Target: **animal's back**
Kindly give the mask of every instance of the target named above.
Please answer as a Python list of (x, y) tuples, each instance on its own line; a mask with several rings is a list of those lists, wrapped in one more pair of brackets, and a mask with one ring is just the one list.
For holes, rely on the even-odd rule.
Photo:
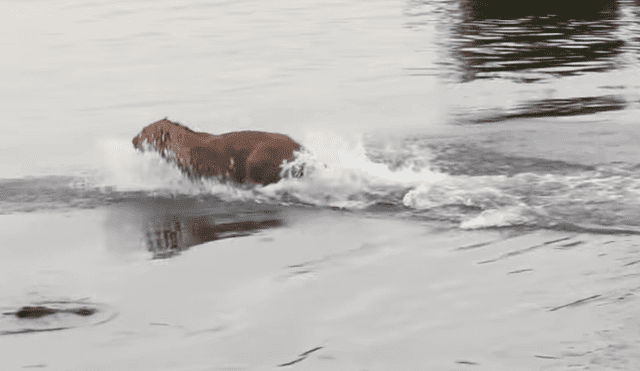
[(134, 145), (137, 149), (145, 150), (140, 144), (144, 140), (155, 145), (154, 149), (164, 155), (167, 150), (171, 150), (175, 158), (168, 158), (169, 161), (175, 161), (183, 171), (192, 176), (222, 176), (240, 183), (247, 181), (259, 184), (267, 184), (279, 181), (280, 167), (285, 160), (290, 161), (294, 159), (294, 151), (300, 150), (301, 146), (288, 136), (281, 134), (257, 131), (241, 131), (215, 135), (207, 133), (194, 131), (183, 125), (164, 119), (147, 126), (133, 141)]

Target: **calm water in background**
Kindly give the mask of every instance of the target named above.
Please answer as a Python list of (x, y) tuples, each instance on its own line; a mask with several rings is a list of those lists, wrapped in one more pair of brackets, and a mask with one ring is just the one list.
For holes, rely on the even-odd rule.
[[(5, 2), (0, 5), (0, 20), (5, 30), (0, 41), (4, 54), (1, 85), (4, 143), (0, 148), (1, 210), (3, 214), (54, 209), (72, 209), (123, 203), (154, 205), (184, 197), (200, 206), (199, 217), (220, 211), (221, 202), (243, 202), (234, 212), (252, 211), (255, 200), (272, 204), (276, 215), (282, 203), (304, 207), (336, 207), (451, 222), (466, 228), (509, 226), (559, 227), (611, 231), (637, 231), (640, 182), (637, 117), (640, 101), (640, 6), (637, 2), (618, 0), (566, 12), (550, 2), (526, 9), (482, 6), (470, 1), (281, 2), (222, 2), (126, 1), (81, 2), (59, 1)], [(254, 129), (287, 133), (317, 153), (317, 163), (331, 163), (334, 172), (318, 170), (314, 178), (258, 190), (237, 190), (211, 182), (187, 185), (178, 172), (153, 159), (135, 157), (129, 141), (142, 127), (164, 116), (207, 132)], [(169, 206), (171, 217), (156, 218), (149, 244), (177, 245), (177, 236), (207, 224)], [(224, 220), (236, 230), (276, 226), (277, 217)], [(193, 241), (207, 241), (225, 228), (218, 231), (188, 232)]]

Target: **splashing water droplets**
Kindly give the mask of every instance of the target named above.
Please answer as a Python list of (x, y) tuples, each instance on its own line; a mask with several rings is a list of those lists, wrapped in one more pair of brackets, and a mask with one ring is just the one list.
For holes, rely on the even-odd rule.
[(425, 182), (432, 182), (444, 178), (441, 174), (434, 173), (426, 169), (416, 172), (407, 166), (394, 172), (386, 164), (371, 161), (361, 140), (337, 135), (330, 135), (322, 133), (312, 133), (306, 142), (305, 149), (290, 166), (294, 166), (304, 164), (304, 177), (300, 179), (285, 179), (279, 183), (265, 187), (261, 192), (268, 192), (274, 197), (283, 194), (291, 195), (303, 202), (318, 205), (355, 209), (364, 208), (390, 194), (409, 189)]

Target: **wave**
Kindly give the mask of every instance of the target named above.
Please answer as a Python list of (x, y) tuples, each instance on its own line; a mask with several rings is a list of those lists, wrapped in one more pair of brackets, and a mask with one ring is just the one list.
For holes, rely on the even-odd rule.
[[(182, 197), (219, 202), (269, 203), (275, 205), (304, 205), (313, 207), (357, 210), (373, 213), (383, 210), (394, 212), (400, 217), (445, 221), (464, 229), (523, 227), (581, 230), (602, 233), (634, 233), (640, 229), (640, 171), (636, 166), (621, 164), (588, 167), (557, 165), (558, 171), (514, 173), (513, 168), (497, 176), (494, 169), (487, 168), (485, 176), (470, 168), (466, 175), (460, 172), (448, 173), (437, 169), (433, 160), (439, 155), (413, 142), (376, 142), (360, 137), (349, 138), (319, 133), (309, 133), (304, 150), (298, 153), (295, 160), (283, 166), (283, 178), (280, 182), (264, 186), (239, 185), (217, 179), (189, 179), (173, 164), (168, 163), (155, 152), (135, 152), (128, 141), (113, 139), (102, 141), (104, 159), (101, 171), (74, 177), (43, 177), (1, 181), (4, 192), (0, 198), (0, 213), (34, 211), (46, 209), (91, 208), (135, 198), (145, 199)], [(304, 164), (304, 176), (300, 178), (288, 176), (292, 170)], [(503, 169), (505, 161), (495, 157), (495, 167)]]
[[(284, 165), (281, 174), (285, 177), (280, 182), (264, 186), (248, 186), (213, 178), (192, 180), (185, 176), (176, 165), (167, 162), (155, 152), (134, 152), (128, 141), (116, 140), (105, 140), (102, 145), (106, 167), (99, 181), (99, 187), (119, 191), (143, 191), (157, 194), (212, 195), (224, 200), (251, 200), (259, 202), (295, 202), (317, 206), (353, 209), (363, 209), (398, 192), (414, 187), (422, 183), (436, 181), (444, 176), (426, 168), (418, 169), (408, 161), (402, 169), (391, 169), (387, 164), (373, 161), (368, 157), (364, 144), (360, 141), (317, 133), (310, 133), (305, 144), (305, 149), (296, 154), (296, 160)], [(304, 177), (300, 178), (289, 176), (293, 170), (304, 166)]]
[(424, 184), (408, 192), (403, 199), (405, 205), (415, 210), (427, 211), (454, 206), (475, 210), (475, 213), (459, 214), (460, 227), (467, 229), (513, 226), (534, 226), (548, 228), (570, 228), (589, 229), (594, 230), (600, 228), (608, 229), (637, 230), (640, 205), (640, 174), (636, 170), (608, 166), (571, 175), (559, 174), (543, 174), (524, 173), (511, 176), (453, 176), (429, 185)]

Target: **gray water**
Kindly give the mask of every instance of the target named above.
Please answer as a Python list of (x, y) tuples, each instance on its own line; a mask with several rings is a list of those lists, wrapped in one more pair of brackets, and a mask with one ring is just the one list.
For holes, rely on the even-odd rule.
[[(288, 367), (354, 369), (462, 369), (563, 369), (561, 365), (623, 368), (637, 361), (637, 236), (640, 232), (639, 1), (396, 1), (114, 1), (0, 1), (0, 102), (2, 143), (0, 150), (0, 362), (4, 369), (238, 369)], [(210, 134), (249, 129), (286, 133), (309, 149), (295, 160), (305, 164), (304, 178), (286, 178), (265, 187), (230, 184), (214, 179), (191, 180), (155, 153), (135, 153), (131, 140), (144, 126), (165, 117)]]
[[(524, 7), (487, 6), (471, 1), (360, 1), (303, 3), (128, 1), (75, 2), (57, 1), (5, 2), (0, 5), (0, 21), (5, 30), (0, 41), (4, 52), (0, 98), (3, 103), (4, 145), (0, 147), (0, 214), (158, 202), (183, 197), (200, 202), (200, 214), (215, 213), (226, 202), (242, 202), (238, 213), (259, 201), (277, 207), (327, 207), (447, 222), (466, 228), (521, 226), (552, 228), (579, 228), (610, 232), (637, 232), (640, 182), (637, 115), (640, 104), (640, 22), (637, 2), (620, 0), (595, 2), (569, 10), (550, 1)], [(320, 171), (301, 183), (292, 181), (264, 190), (239, 189), (211, 181), (190, 185), (180, 174), (153, 158), (137, 158), (129, 141), (142, 127), (164, 117), (210, 133), (249, 129), (286, 133), (317, 153), (317, 164), (331, 163), (332, 172)], [(176, 218), (190, 226), (188, 215)], [(164, 225), (165, 213), (153, 223)], [(227, 223), (256, 222), (240, 218)]]

